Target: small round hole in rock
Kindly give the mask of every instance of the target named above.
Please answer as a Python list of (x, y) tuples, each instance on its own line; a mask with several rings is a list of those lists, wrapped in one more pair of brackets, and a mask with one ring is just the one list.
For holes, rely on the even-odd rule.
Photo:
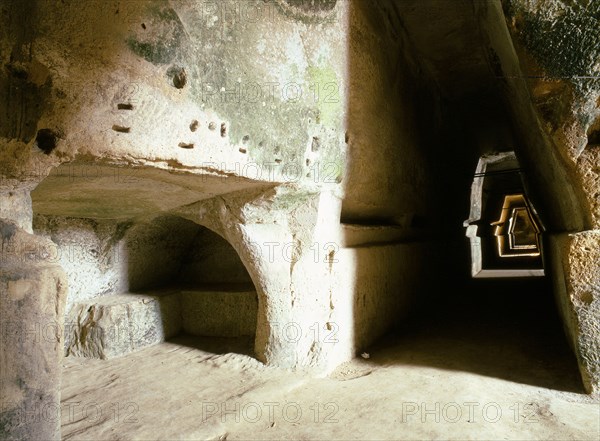
[(587, 131), (587, 136), (588, 144), (591, 145), (600, 145), (600, 118), (599, 118), (592, 124), (591, 124)]
[(214, 122), (210, 122), (208, 126), (209, 130), (214, 131), (216, 128), (216, 124)]
[(167, 75), (172, 78), (172, 85), (178, 89), (184, 88), (187, 82), (187, 75), (184, 68), (175, 66), (171, 66), (167, 71)]
[(51, 153), (56, 147), (58, 136), (53, 130), (49, 129), (40, 129), (37, 133), (36, 139), (36, 143), (37, 147), (43, 151), (47, 155)]
[(190, 125), (190, 127), (189, 125), (190, 131), (195, 132), (197, 129), (199, 125), (199, 122), (197, 120), (193, 120)]
[(225, 123), (222, 123), (220, 133), (221, 133), (221, 137), (226, 137), (227, 135), (227, 128)]
[(249, 135), (245, 135), (242, 140), (243, 143), (247, 143), (250, 139)]
[(313, 137), (311, 148), (311, 151), (314, 152), (318, 152), (320, 148), (320, 139), (317, 137)]

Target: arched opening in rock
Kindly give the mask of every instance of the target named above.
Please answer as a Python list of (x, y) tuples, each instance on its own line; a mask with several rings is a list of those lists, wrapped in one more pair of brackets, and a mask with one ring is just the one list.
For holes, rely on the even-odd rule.
[[(70, 207), (66, 216), (48, 208), (48, 200), (38, 204), (35, 191), (33, 197), (34, 214), (33, 225), (35, 234), (47, 237), (56, 245), (52, 252), (52, 260), (60, 264), (67, 274), (69, 283), (65, 319), (65, 353), (70, 356), (106, 359), (122, 356), (167, 340), (177, 344), (197, 347), (214, 353), (233, 352), (253, 356), (258, 307), (257, 291), (249, 274), (236, 251), (229, 242), (208, 228), (181, 217), (165, 213), (128, 217), (127, 199), (121, 199), (123, 218), (101, 217), (79, 217), (80, 211), (93, 205), (96, 213), (116, 212), (115, 207), (105, 207), (95, 201), (93, 192), (87, 200), (75, 198), (62, 200), (60, 207)], [(48, 195), (48, 185), (43, 182), (37, 191)]]

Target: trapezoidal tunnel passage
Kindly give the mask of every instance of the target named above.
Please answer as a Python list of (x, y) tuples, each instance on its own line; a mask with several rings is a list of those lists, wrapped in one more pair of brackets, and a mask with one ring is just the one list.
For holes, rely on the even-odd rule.
[[(489, 70), (490, 48), (476, 44), (479, 25), (476, 18), (456, 6), (409, 2), (382, 3), (382, 14), (393, 31), (379, 27), (377, 12), (365, 5), (354, 5), (352, 21), (373, 29), (371, 47), (368, 37), (351, 41), (357, 48), (350, 66), (352, 86), (349, 137), (353, 155), (349, 157), (347, 195), (342, 204), (342, 220), (346, 240), (373, 247), (386, 243), (388, 250), (396, 248), (387, 282), (399, 293), (384, 309), (394, 312), (392, 322), (396, 329), (381, 340), (378, 350), (400, 347), (383, 362), (479, 373), (501, 379), (569, 391), (583, 390), (577, 364), (562, 327), (565, 321), (555, 304), (562, 297), (553, 285), (552, 276), (559, 278), (551, 266), (550, 238), (564, 227), (554, 223), (553, 214), (533, 168), (523, 159), (532, 154), (531, 140), (525, 140), (513, 120), (512, 99), (505, 83), (494, 79), (496, 74)], [(356, 268), (361, 277), (370, 278), (359, 270), (369, 267), (368, 256), (357, 256)], [(372, 63), (382, 66), (374, 83), (360, 81), (373, 74)], [(461, 43), (449, 43), (445, 35), (462, 34)], [(378, 38), (386, 42), (385, 50), (377, 45)], [(358, 291), (356, 301), (368, 305)], [(376, 113), (379, 108), (391, 109), (383, 114)], [(362, 318), (357, 310), (355, 320)]]
[(526, 195), (518, 162), (513, 152), (506, 152), (499, 154), (480, 157), (472, 186), (469, 217), (464, 223), (471, 248), (471, 274), (473, 278), (490, 277), (529, 277), (544, 276), (542, 241), (543, 225), (534, 207)]

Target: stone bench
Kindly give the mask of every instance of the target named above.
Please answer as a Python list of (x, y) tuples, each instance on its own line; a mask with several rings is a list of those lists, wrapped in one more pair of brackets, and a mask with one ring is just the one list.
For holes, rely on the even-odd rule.
[(166, 292), (159, 295), (122, 294), (105, 296), (74, 304), (69, 312), (65, 321), (65, 335), (66, 355), (105, 359), (127, 354), (134, 351), (163, 341), (179, 333), (181, 328), (179, 296), (177, 292)]
[(164, 290), (142, 294), (127, 293), (115, 295), (109, 295), (75, 303), (68, 313), (65, 322), (65, 345), (66, 355), (106, 359), (128, 354), (135, 351), (164, 341), (183, 331), (188, 334), (202, 336), (234, 337), (254, 335), (256, 327), (257, 299), (256, 290), (235, 286), (222, 286), (201, 288)]

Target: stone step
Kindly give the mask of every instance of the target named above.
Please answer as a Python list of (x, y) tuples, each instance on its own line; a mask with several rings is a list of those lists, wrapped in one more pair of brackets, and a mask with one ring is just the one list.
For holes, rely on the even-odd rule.
[(190, 335), (227, 337), (254, 336), (256, 327), (257, 299), (256, 291), (251, 287), (236, 285), (214, 285), (199, 288), (158, 290), (142, 294), (128, 293), (105, 296), (75, 303), (66, 317), (65, 334), (65, 345), (66, 355), (104, 359), (117, 357), (164, 341), (176, 335), (182, 331)]

